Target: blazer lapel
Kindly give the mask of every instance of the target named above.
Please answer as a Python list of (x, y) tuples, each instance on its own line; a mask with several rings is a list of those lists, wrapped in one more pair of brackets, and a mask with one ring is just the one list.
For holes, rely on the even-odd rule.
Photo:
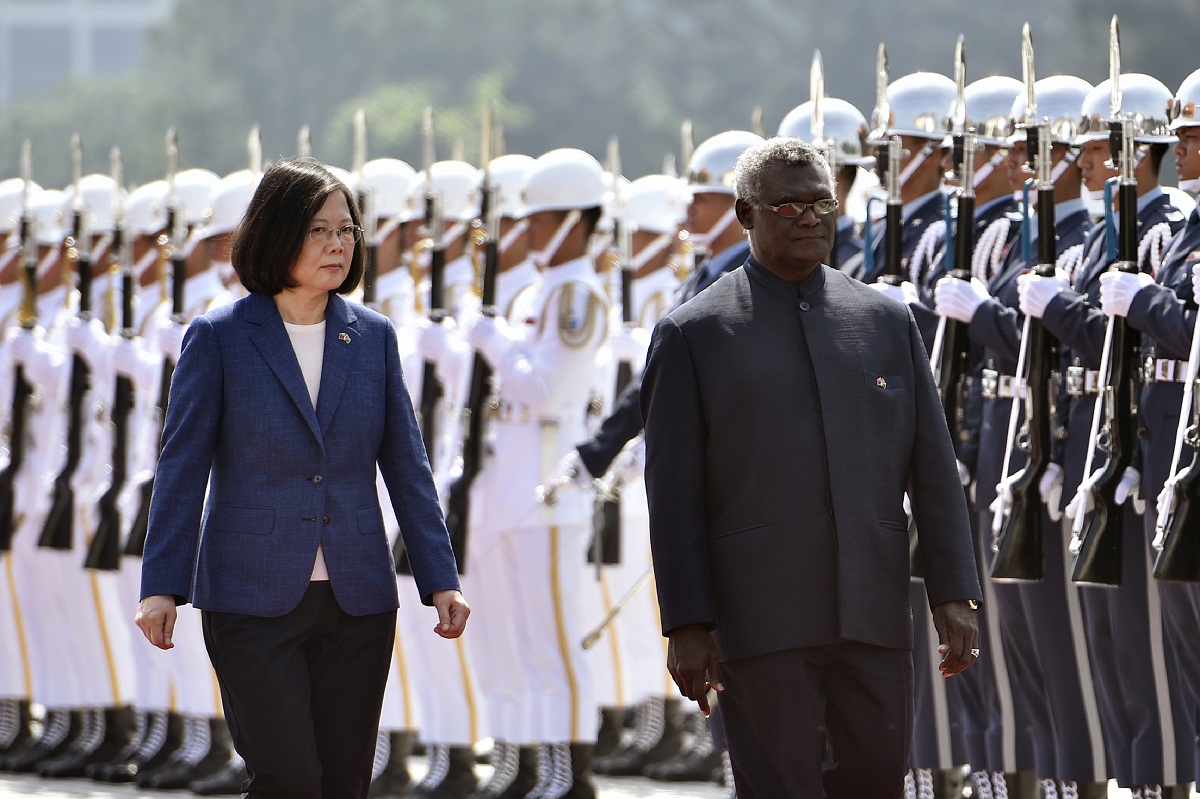
[(312, 405), (294, 349), (273, 299), (262, 294), (251, 294), (249, 298), (247, 320), (256, 327), (250, 334), (251, 339), (264, 359), (275, 374), (318, 441), (322, 440), (315, 411)]
[(327, 431), (342, 397), (351, 371), (362, 345), (359, 339), (356, 314), (343, 298), (331, 293), (327, 309), (324, 356), (316, 416), (322, 438)]

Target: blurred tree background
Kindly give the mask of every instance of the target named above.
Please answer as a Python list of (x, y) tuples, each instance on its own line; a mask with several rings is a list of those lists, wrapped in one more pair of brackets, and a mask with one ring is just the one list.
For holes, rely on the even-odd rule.
[(106, 171), (109, 147), (120, 145), (131, 184), (154, 179), (164, 172), (163, 135), (173, 125), (179, 132), (182, 167), (203, 166), (222, 174), (246, 166), (246, 134), (260, 125), (265, 159), (296, 154), (299, 129), (310, 125), (314, 157), (345, 167), (350, 166), (353, 112), (365, 107), (370, 133), (370, 157), (395, 156), (420, 167), (420, 119), (426, 104), (437, 111), (437, 158), (479, 159), (479, 121), (487, 101), (494, 101), (508, 151), (537, 155), (555, 147), (580, 147), (602, 158), (607, 140), (618, 137), (625, 173), (631, 177), (661, 170), (666, 154), (678, 152), (681, 120), (692, 118), (697, 142), (728, 128), (749, 128), (756, 106), (768, 135), (791, 108), (808, 98), (808, 74), (813, 51), (820, 48), (825, 66), (827, 94), (851, 100), (869, 119), (874, 100), (874, 59), (879, 42), (887, 44), (893, 79), (918, 69), (950, 73), (955, 39), (965, 35), (968, 81), (994, 73), (1020, 77), (1020, 29), (1025, 20), (1033, 26), (1038, 77), (1067, 72), (1097, 83), (1107, 76), (1107, 31), (1111, 14), (1120, 14), (1124, 71), (1150, 73), (1174, 89), (1200, 62), (1192, 45), (1200, 23), (1197, 0), (1011, 0), (1003, 4), (964, 3), (957, 0), (839, 0), (502, 0), (346, 0), (334, 5), (316, 0), (180, 0), (168, 21), (154, 31), (142, 69), (130, 76), (74, 82), (51, 94), (20, 102), (0, 112), (0, 177), (15, 175), (21, 141), (34, 141), (34, 178), (49, 188), (69, 182), (69, 138), (76, 130), (84, 136), (86, 171)]

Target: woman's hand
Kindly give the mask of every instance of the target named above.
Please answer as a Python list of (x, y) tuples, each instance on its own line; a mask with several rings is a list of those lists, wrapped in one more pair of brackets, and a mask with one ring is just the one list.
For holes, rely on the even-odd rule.
[(461, 594), (458, 590), (443, 590), (432, 593), (432, 602), (438, 612), (439, 622), (434, 631), (441, 637), (449, 639), (458, 638), (464, 632), (467, 619), (470, 614), (470, 608)]
[(135, 622), (150, 643), (164, 651), (173, 648), (172, 637), (177, 615), (175, 599), (169, 595), (155, 595), (142, 598), (138, 607)]

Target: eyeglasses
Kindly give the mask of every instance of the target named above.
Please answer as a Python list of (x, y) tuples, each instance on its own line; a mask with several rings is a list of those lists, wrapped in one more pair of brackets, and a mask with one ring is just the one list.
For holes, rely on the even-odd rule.
[(802, 216), (807, 210), (812, 209), (815, 215), (827, 215), (834, 212), (839, 206), (838, 200), (833, 198), (824, 198), (811, 202), (797, 202), (783, 203), (776, 206), (761, 203), (760, 207), (774, 212), (783, 218), (792, 219)]
[(315, 225), (308, 230), (308, 237), (313, 243), (323, 245), (329, 242), (332, 236), (336, 234), (342, 244), (349, 245), (359, 240), (363, 233), (363, 229), (359, 226), (351, 224), (340, 228), (330, 228), (323, 225)]

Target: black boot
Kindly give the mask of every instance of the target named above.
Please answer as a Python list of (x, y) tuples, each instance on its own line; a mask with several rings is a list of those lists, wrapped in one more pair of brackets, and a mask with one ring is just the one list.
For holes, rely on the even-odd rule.
[(677, 756), (659, 763), (649, 764), (642, 773), (649, 778), (661, 781), (710, 781), (714, 772), (722, 767), (720, 752), (714, 748), (711, 734), (702, 716), (695, 714), (699, 719), (699, 723), (695, 724), (690, 714), (685, 720), (685, 728), (691, 722), (694, 731), (691, 745), (680, 751)]
[(132, 782), (139, 773), (156, 769), (167, 763), (183, 743), (184, 719), (177, 713), (165, 711), (153, 711), (147, 715), (145, 731), (135, 750), (127, 756), (115, 762), (95, 765), (88, 774), (94, 779), (102, 782), (123, 783)]
[(1014, 772), (992, 773), (993, 793), (1000, 793), (999, 787), (1002, 783), (1004, 794), (1011, 799), (1038, 799), (1040, 792), (1039, 780), (1034, 770), (1025, 770)]
[(496, 799), (523, 799), (530, 794), (538, 783), (539, 769), (539, 752), (536, 746), (520, 746), (518, 750), (518, 769), (515, 777), (508, 787), (499, 794)]
[(431, 746), (430, 769), (426, 776), (410, 795), (416, 799), (466, 799), (474, 793), (480, 783), (474, 771), (475, 759), (473, 748), (469, 746), (449, 746), (436, 744)]
[(372, 799), (383, 797), (398, 797), (404, 794), (412, 784), (412, 778), (409, 769), (408, 759), (411, 754), (416, 738), (416, 730), (394, 730), (385, 733), (388, 746), (387, 759), (382, 771), (371, 782), (368, 796)]
[(612, 707), (601, 708), (601, 720), (597, 735), (597, 742), (595, 746), (595, 758), (603, 758), (615, 754), (622, 741), (625, 713), (623, 709)]
[(29, 773), (34, 772), (39, 763), (58, 757), (68, 752), (85, 729), (83, 712), (79, 710), (56, 709), (49, 711), (43, 734), (40, 738), (0, 762), (0, 770), (18, 773)]
[(243, 791), (243, 785), (248, 778), (244, 762), (239, 757), (234, 757), (214, 773), (204, 778), (195, 780), (188, 785), (189, 790), (198, 795), (241, 795)]
[(1058, 796), (1063, 797), (1068, 785), (1073, 787), (1078, 799), (1107, 799), (1109, 792), (1109, 786), (1107, 781), (1090, 781), (1086, 782), (1060, 782), (1058, 785)]
[(515, 745), (496, 738), (493, 743), (489, 758), (489, 763), (492, 767), (492, 775), (485, 781), (479, 784), (475, 791), (470, 795), (470, 799), (495, 799), (509, 787), (517, 776), (519, 765), (519, 748)]
[(138, 774), (135, 780), (139, 786), (147, 788), (170, 789), (185, 789), (193, 782), (210, 776), (226, 765), (232, 757), (232, 745), (225, 721), (221, 718), (188, 717), (185, 721), (185, 741), (174, 757), (160, 768)]
[(597, 794), (593, 778), (593, 764), (594, 744), (570, 744), (560, 743), (551, 745), (553, 761), (554, 775), (547, 790), (541, 795), (541, 799), (596, 799)]
[(0, 701), (0, 759), (19, 750), (32, 742), (33, 738), (31, 726), (32, 718), (29, 700), (12, 698)]
[(635, 737), (630, 746), (603, 760), (598, 760), (595, 765), (596, 773), (618, 776), (632, 776), (641, 775), (647, 766), (667, 760), (679, 752), (683, 745), (683, 721), (684, 717), (681, 700), (654, 697), (644, 703), (645, 711), (635, 732)]
[(43, 777), (56, 778), (71, 778), (84, 776), (90, 766), (109, 762), (128, 747), (134, 736), (136, 728), (136, 717), (132, 706), (101, 708), (85, 711), (90, 720), (86, 734), (80, 737), (70, 751), (56, 758), (39, 763), (37, 773)]

